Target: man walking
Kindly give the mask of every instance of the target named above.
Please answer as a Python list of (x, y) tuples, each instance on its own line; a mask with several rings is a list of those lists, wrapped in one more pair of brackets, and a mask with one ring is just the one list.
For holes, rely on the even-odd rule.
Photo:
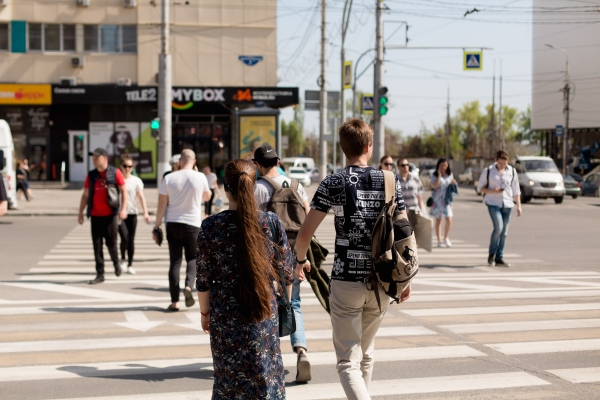
[[(371, 399), (367, 389), (371, 381), (373, 366), (374, 339), (388, 306), (383, 288), (377, 285), (381, 299), (381, 311), (377, 303), (375, 292), (368, 289), (364, 279), (372, 272), (371, 253), (371, 233), (377, 218), (385, 203), (385, 195), (384, 172), (368, 166), (373, 150), (373, 130), (361, 119), (350, 119), (339, 128), (340, 145), (346, 157), (348, 167), (336, 174), (327, 176), (320, 184), (310, 205), (311, 210), (298, 234), (296, 246), (297, 254), (296, 274), (300, 280), (304, 280), (304, 269), (310, 272), (310, 263), (305, 259), (312, 235), (332, 207), (335, 215), (334, 221), (336, 232), (334, 263), (331, 280), (330, 308), (333, 331), (333, 342), (337, 359), (337, 370), (347, 398), (351, 400), (362, 400)], [(406, 215), (400, 184), (396, 176), (396, 197), (397, 213)], [(410, 285), (401, 295), (401, 302), (410, 297)]]
[(402, 193), (406, 209), (407, 209), (408, 219), (412, 226), (414, 226), (416, 213), (417, 214), (425, 209), (422, 197), (424, 190), (422, 183), (418, 177), (410, 173), (410, 166), (407, 159), (400, 159), (397, 163), (399, 171), (398, 179), (401, 185)]
[(202, 201), (208, 201), (211, 195), (205, 175), (194, 170), (196, 163), (195, 153), (191, 150), (187, 149), (182, 151), (179, 163), (179, 170), (165, 176), (159, 187), (159, 199), (155, 227), (159, 229), (168, 203), (168, 214), (166, 218), (166, 232), (169, 249), (170, 266), (169, 271), (169, 285), (172, 304), (168, 305), (167, 311), (179, 311), (178, 303), (180, 296), (180, 272), (182, 261), (182, 248), (185, 254), (186, 264), (186, 276), (184, 294), (186, 307), (192, 307), (195, 303), (192, 293), (196, 275), (196, 259), (197, 239), (202, 220)]
[[(78, 219), (79, 225), (84, 223), (83, 211), (87, 206), (87, 215), (91, 222), (91, 229), (97, 275), (95, 279), (88, 282), (90, 284), (98, 284), (104, 282), (104, 267), (103, 244), (104, 239), (114, 266), (116, 277), (120, 276), (122, 271), (119, 261), (117, 245), (119, 218), (124, 221), (127, 217), (127, 192), (123, 175), (120, 170), (108, 164), (108, 152), (102, 148), (98, 148), (89, 154), (92, 158), (95, 169), (89, 172), (84, 183), (84, 191), (82, 195), (79, 208)], [(120, 204), (114, 197), (119, 196), (120, 192)], [(117, 187), (119, 193), (114, 192)]]
[(522, 209), (520, 199), (520, 190), (519, 181), (516, 170), (512, 167), (508, 165), (509, 155), (506, 151), (501, 150), (496, 153), (496, 164), (485, 168), (482, 172), (478, 182), (477, 190), (484, 195), (484, 202), (487, 206), (493, 225), (493, 231), (491, 237), (489, 249), (488, 264), (492, 266), (509, 267), (510, 265), (504, 261), (503, 256), (512, 210), (516, 203), (517, 211), (517, 216), (522, 216)]
[(4, 184), (4, 180), (0, 174), (0, 217), (4, 215), (7, 212), (8, 208), (8, 196), (7, 191)]
[[(300, 183), (280, 174), (277, 167), (279, 162), (279, 158), (275, 150), (268, 144), (264, 144), (255, 150), (253, 160), (261, 176), (257, 183), (255, 191), (255, 198), (259, 208), (263, 211), (267, 211), (268, 206), (276, 188), (268, 181), (272, 181), (277, 187), (290, 188), (297, 184), (297, 192), (305, 211), (308, 215), (309, 207), (308, 196), (305, 190)], [(310, 363), (307, 356), (307, 347), (303, 321), (301, 310), (300, 285), (301, 281), (295, 276), (292, 288), (292, 294), (291, 301), (294, 311), (296, 319), (296, 330), (291, 336), (291, 345), (298, 356), (297, 361), (297, 373), (295, 381), (299, 383), (304, 383), (311, 380)], [(288, 215), (277, 214), (283, 220), (289, 219)], [(296, 246), (292, 246), (293, 252)]]

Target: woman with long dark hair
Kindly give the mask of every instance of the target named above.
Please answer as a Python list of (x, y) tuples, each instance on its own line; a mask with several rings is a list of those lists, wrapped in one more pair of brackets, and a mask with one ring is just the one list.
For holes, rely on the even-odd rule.
[[(256, 172), (252, 162), (244, 160), (234, 160), (225, 165), (225, 189), (229, 204), (229, 209), (204, 220), (198, 237), (197, 274), (196, 284), (200, 306), (202, 328), (210, 337), (214, 369), (213, 400), (246, 399), (285, 399), (285, 380), (278, 333), (278, 317), (276, 296), (283, 295), (290, 297), (294, 259), (282, 224), (274, 213), (259, 211), (255, 199)], [(279, 285), (273, 285), (279, 278), (279, 267), (284, 269), (288, 293), (283, 294)]]
[(386, 154), (387, 155), (382, 156), (380, 160), (379, 170), (384, 170), (393, 171), (394, 162), (391, 156)]
[[(451, 247), (452, 245), (449, 239), (449, 233), (452, 223), (453, 212), (451, 204), (447, 200), (446, 194), (449, 186), (457, 183), (452, 174), (447, 158), (440, 158), (437, 163), (435, 171), (431, 180), (431, 186), (433, 190), (433, 204), (431, 210), (431, 214), (436, 220), (436, 232), (438, 243), (438, 247)], [(441, 240), (441, 226), (443, 217), (445, 217), (445, 228), (444, 241)]]

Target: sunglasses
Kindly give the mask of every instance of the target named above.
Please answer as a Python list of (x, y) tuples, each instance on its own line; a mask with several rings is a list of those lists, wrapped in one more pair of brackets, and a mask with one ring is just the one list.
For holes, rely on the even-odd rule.
[(399, 167), (407, 167), (410, 165), (408, 164), (398, 164)]
[(122, 167), (126, 169), (133, 168), (133, 165), (122, 165)]
[(389, 167), (393, 167), (394, 164), (392, 163), (383, 163), (384, 166)]

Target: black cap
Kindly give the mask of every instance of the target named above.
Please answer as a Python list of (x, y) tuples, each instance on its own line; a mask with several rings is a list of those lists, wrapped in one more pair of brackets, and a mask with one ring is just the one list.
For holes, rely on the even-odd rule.
[(108, 152), (103, 148), (96, 148), (93, 152), (89, 152), (89, 156), (103, 156), (108, 157)]
[(253, 161), (255, 161), (262, 165), (266, 161), (279, 158), (275, 150), (272, 146), (266, 143), (255, 149)]

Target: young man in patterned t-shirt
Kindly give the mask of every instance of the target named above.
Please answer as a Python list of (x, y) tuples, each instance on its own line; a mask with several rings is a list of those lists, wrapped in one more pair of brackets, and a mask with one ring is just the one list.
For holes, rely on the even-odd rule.
[[(384, 290), (379, 285), (379, 293), (382, 300), (380, 312), (374, 291), (368, 289), (364, 281), (371, 271), (371, 233), (377, 218), (385, 203), (384, 172), (368, 166), (372, 154), (373, 130), (361, 119), (350, 119), (339, 128), (340, 145), (347, 159), (347, 167), (339, 173), (327, 176), (321, 183), (310, 205), (311, 210), (298, 234), (296, 245), (297, 259), (296, 274), (300, 280), (304, 279), (304, 270), (310, 271), (310, 264), (306, 259), (306, 254), (311, 238), (329, 210), (333, 208), (336, 234), (334, 265), (332, 273), (330, 303), (333, 339), (337, 360), (337, 369), (347, 398), (353, 400), (371, 399), (367, 389), (371, 379), (373, 368), (374, 339), (388, 305)], [(406, 214), (400, 183), (396, 177), (395, 181), (397, 213)], [(401, 295), (402, 302), (410, 297), (410, 285)]]

